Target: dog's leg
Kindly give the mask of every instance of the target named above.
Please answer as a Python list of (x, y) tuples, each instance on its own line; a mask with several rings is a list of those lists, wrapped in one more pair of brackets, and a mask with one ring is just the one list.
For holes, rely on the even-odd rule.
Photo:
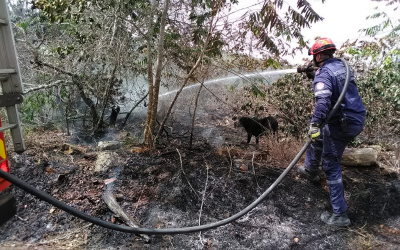
[(249, 144), (251, 140), (252, 135), (253, 134), (249, 133), (247, 135), (247, 144)]

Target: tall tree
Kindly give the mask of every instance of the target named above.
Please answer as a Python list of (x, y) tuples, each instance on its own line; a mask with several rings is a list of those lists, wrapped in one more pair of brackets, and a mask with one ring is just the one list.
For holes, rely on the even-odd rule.
[[(157, 49), (157, 59), (155, 80), (154, 84), (149, 81), (149, 104), (145, 129), (145, 133), (144, 137), (145, 139), (144, 143), (152, 147), (153, 147), (153, 135), (157, 113), (159, 91), (164, 58), (164, 45), (165, 31), (166, 21), (169, 5), (169, 0), (165, 0), (164, 7), (161, 18), (160, 32)], [(152, 76), (153, 72), (149, 71), (148, 78), (152, 80)], [(150, 91), (152, 92), (150, 95)]]
[[(30, 69), (31, 75), (26, 77), (30, 84), (39, 85), (47, 82), (49, 87), (59, 80), (72, 85), (63, 91), (74, 91), (80, 94), (81, 98), (90, 111), (94, 129), (101, 127), (105, 108), (124, 101), (120, 89), (124, 79), (134, 76), (147, 75), (149, 91), (149, 102), (145, 133), (145, 143), (152, 147), (156, 119), (160, 84), (168, 77), (167, 87), (183, 87), (191, 83), (197, 76), (199, 64), (209, 64), (224, 53), (243, 55), (250, 49), (262, 51), (266, 66), (277, 65), (281, 55), (289, 54), (307, 45), (301, 34), (301, 30), (322, 19), (311, 7), (307, 0), (297, 0), (297, 6), (293, 7), (280, 0), (266, 0), (260, 10), (251, 13), (238, 21), (230, 22), (228, 18), (231, 6), (237, 4), (238, 0), (204, 0), (188, 1), (166, 0), (140, 0), (136, 1), (122, 0), (87, 1), (83, 0), (33, 0), (33, 7), (40, 10), (31, 11), (32, 15), (24, 19), (16, 20), (18, 31), (17, 40), (23, 55), (26, 60), (23, 66)], [(176, 100), (170, 106), (160, 128), (162, 129)], [(289, 46), (292, 40), (299, 42), (294, 49)], [(217, 22), (215, 16), (223, 11)], [(118, 48), (123, 50), (118, 55)]]

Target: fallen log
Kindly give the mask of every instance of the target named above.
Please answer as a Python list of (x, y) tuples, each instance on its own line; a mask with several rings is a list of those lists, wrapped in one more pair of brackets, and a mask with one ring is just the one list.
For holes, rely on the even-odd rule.
[[(140, 226), (138, 225), (139, 223), (134, 222), (122, 209), (118, 203), (110, 190), (106, 190), (103, 195), (102, 197), (105, 202), (111, 211), (115, 213), (117, 215), (129, 226), (135, 228), (139, 228)], [(150, 242), (150, 238), (148, 235), (140, 234), (139, 236), (145, 240), (146, 242)]]

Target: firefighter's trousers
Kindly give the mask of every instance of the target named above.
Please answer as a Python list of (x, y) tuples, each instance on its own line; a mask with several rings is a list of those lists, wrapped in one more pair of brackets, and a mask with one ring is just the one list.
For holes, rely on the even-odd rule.
[(322, 168), (325, 172), (330, 193), (330, 198), (333, 210), (334, 213), (339, 214), (347, 211), (347, 205), (344, 196), (344, 192), (340, 162), (345, 148), (348, 143), (363, 130), (363, 125), (348, 124), (348, 133), (341, 132), (340, 124), (326, 124), (321, 131), (321, 136), (311, 144), (306, 153), (305, 168), (312, 173), (316, 173), (320, 164), (322, 157)]

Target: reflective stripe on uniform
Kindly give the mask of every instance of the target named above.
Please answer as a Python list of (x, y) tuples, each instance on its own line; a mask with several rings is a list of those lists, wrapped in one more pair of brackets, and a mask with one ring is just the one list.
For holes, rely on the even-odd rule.
[(329, 90), (321, 90), (316, 92), (315, 91), (315, 96), (321, 95), (324, 94), (329, 94), (330, 97), (332, 94), (333, 93)]
[(328, 179), (327, 181), (328, 186), (330, 184), (337, 184), (342, 183), (342, 178), (338, 178), (340, 179), (329, 181)]

